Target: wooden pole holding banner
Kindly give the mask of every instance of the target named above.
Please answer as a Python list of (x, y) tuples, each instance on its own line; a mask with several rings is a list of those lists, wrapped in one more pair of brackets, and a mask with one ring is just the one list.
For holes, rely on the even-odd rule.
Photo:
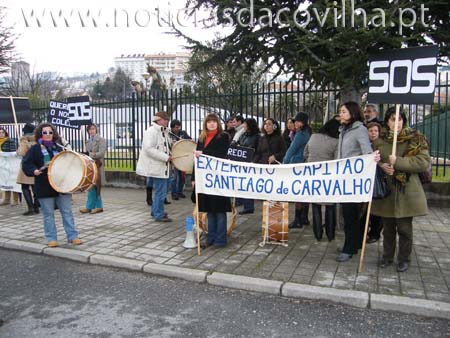
[(399, 118), (400, 110), (400, 104), (396, 104), (395, 122), (394, 127), (394, 133), (392, 151), (392, 155), (396, 156), (397, 141), (398, 133), (397, 129), (398, 129)]
[(357, 271), (359, 274), (362, 270), (362, 268), (365, 250), (367, 233), (368, 231), (368, 227), (370, 216), (372, 201), (372, 199), (368, 204), (367, 212), (366, 217), (365, 226), (363, 236), (363, 240), (360, 257), (359, 263)]
[(14, 100), (12, 96), (9, 96), (10, 101), (12, 110), (12, 112), (14, 120), (15, 128), (17, 137), (19, 138), (19, 129), (17, 119), (16, 113), (15, 109)]
[[(200, 223), (199, 208), (199, 204), (197, 188), (195, 193), (196, 207), (196, 211), (195, 209), (197, 222), (196, 226), (197, 230), (196, 232), (197, 242), (197, 253), (199, 257), (201, 252), (200, 243)], [(196, 186), (192, 187), (195, 188), (195, 187)]]

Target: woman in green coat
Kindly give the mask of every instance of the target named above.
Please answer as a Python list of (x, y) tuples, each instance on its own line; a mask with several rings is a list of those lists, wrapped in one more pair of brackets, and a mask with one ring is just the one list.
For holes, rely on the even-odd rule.
[(426, 138), (421, 133), (406, 126), (407, 120), (404, 113), (400, 113), (398, 124), (398, 133), (396, 154), (392, 156), (392, 152), (395, 118), (395, 108), (391, 107), (386, 113), (384, 120), (386, 128), (382, 130), (380, 137), (374, 143), (374, 149), (379, 150), (382, 158), (378, 164), (388, 174), (388, 184), (392, 192), (386, 198), (373, 201), (371, 213), (382, 217), (384, 226), (383, 235), (384, 239), (383, 256), (380, 262), (380, 267), (384, 268), (393, 264), (396, 247), (396, 238), (398, 233), (399, 241), (397, 259), (397, 272), (405, 272), (409, 267), (409, 262), (413, 241), (413, 231), (412, 224), (414, 216), (426, 215), (428, 210), (424, 191), (418, 174), (425, 171), (429, 166), (431, 162)]

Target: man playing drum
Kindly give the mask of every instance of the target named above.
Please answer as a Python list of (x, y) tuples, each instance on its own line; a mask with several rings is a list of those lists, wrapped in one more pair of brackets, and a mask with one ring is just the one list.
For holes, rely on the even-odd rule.
[[(186, 173), (176, 168), (173, 168), (171, 188), (172, 199), (177, 200), (180, 198), (184, 198), (186, 197), (183, 192), (184, 187), (185, 183), (185, 177)], [(170, 125), (171, 129), (170, 135), (173, 143), (183, 139), (191, 139), (191, 138), (186, 131), (182, 130), (182, 126), (180, 121), (175, 119), (176, 120), (172, 120)]]
[(144, 133), (142, 146), (137, 165), (136, 174), (147, 177), (152, 177), (153, 183), (154, 196), (152, 206), (151, 213), (157, 222), (170, 222), (172, 221), (164, 211), (164, 200), (166, 196), (170, 171), (170, 162), (172, 158), (170, 155), (171, 144), (171, 140), (169, 136), (169, 131), (167, 127), (170, 119), (167, 113), (158, 111), (152, 119), (153, 123)]

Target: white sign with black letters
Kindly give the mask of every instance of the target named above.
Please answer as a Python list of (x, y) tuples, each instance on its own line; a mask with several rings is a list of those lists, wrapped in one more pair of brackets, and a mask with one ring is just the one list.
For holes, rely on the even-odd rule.
[(369, 56), (369, 80), (368, 101), (376, 103), (409, 104), (433, 104), (436, 81), (437, 65), (438, 46), (432, 44), (432, 46), (408, 48), (384, 51)]

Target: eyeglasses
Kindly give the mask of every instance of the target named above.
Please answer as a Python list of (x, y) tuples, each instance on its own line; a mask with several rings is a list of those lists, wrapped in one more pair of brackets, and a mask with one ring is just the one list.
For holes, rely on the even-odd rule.
[(47, 133), (47, 131), (43, 131), (42, 134), (45, 135), (53, 135), (53, 132), (52, 131), (48, 131)]

